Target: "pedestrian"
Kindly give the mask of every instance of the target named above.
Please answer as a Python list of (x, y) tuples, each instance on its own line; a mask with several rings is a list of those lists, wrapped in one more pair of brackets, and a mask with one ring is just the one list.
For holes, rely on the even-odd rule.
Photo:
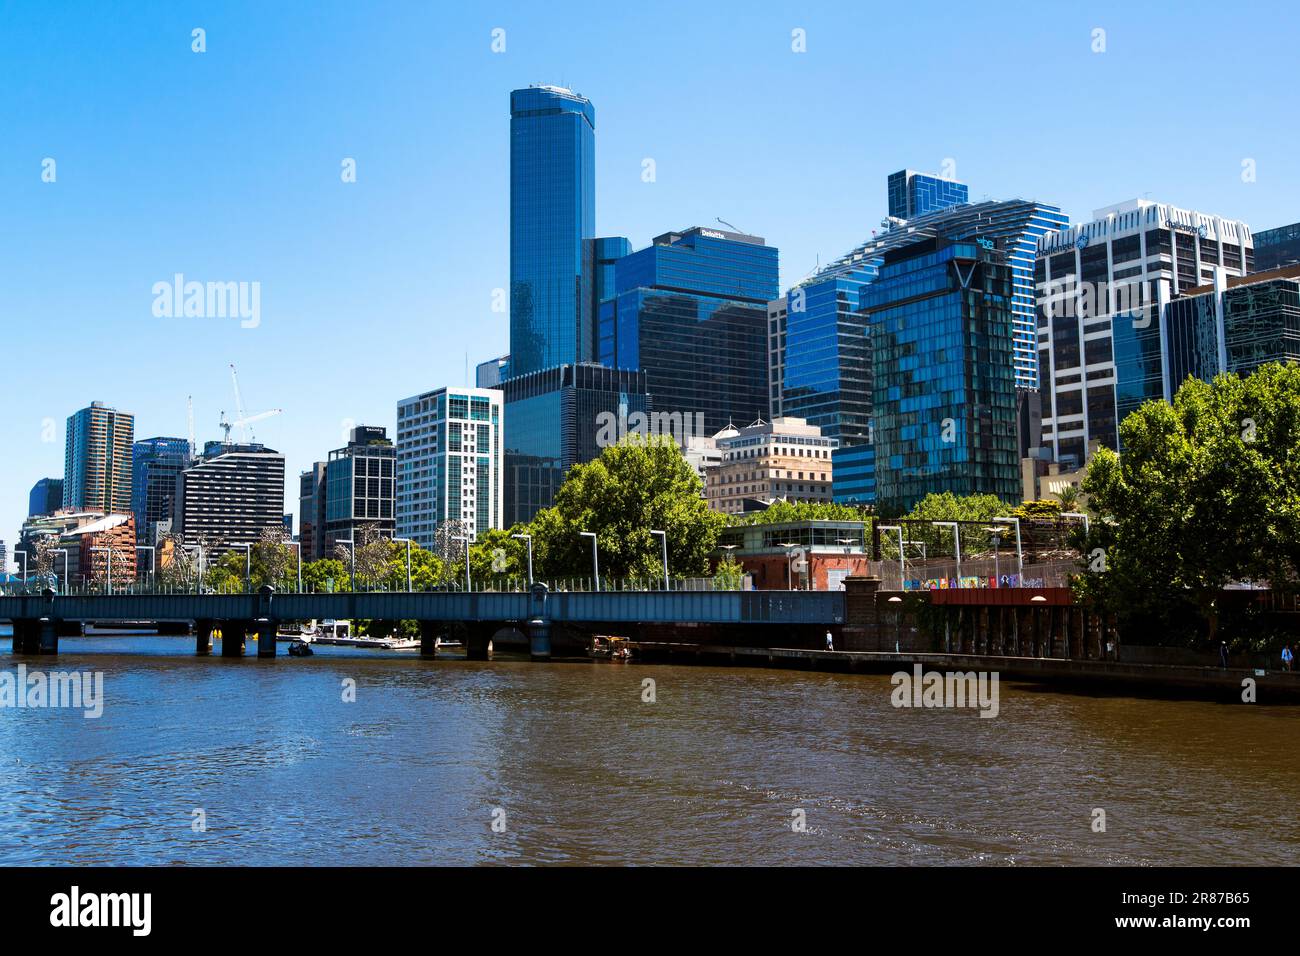
[(1292, 672), (1293, 657), (1293, 653), (1288, 643), (1283, 649), (1281, 656), (1284, 671)]
[(826, 648), (829, 652), (834, 650), (833, 643), (833, 638), (832, 634), (829, 629), (826, 633)]
[(1221, 669), (1228, 669), (1228, 651), (1226, 641), (1221, 641), (1219, 651)]

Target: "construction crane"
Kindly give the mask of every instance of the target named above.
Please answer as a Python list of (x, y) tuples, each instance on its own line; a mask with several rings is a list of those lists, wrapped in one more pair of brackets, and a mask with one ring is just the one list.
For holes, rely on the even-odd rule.
[(224, 431), (224, 443), (230, 445), (230, 429), (239, 427), (241, 435), (241, 441), (247, 443), (250, 436), (247, 426), (282, 413), (282, 409), (274, 409), (252, 415), (247, 415), (244, 410), (235, 367), (232, 363), (230, 368), (235, 397), (237, 420), (228, 422), (225, 411), (221, 412), (220, 426)]

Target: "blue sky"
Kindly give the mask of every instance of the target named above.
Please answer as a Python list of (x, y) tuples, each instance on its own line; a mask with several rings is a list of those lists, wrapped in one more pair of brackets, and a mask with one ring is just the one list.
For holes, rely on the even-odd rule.
[[(885, 212), (885, 176), (903, 167), (935, 172), (949, 159), (975, 199), (1021, 197), (1057, 203), (1076, 222), (1101, 206), (1142, 195), (1246, 221), (1257, 230), (1300, 220), (1300, 151), (1293, 121), (1296, 14), (1288, 3), (787, 3), (519, 4), (363, 3), (91, 3), (0, 0), (0, 342), (6, 411), (0, 418), (0, 537), (13, 544), (35, 480), (62, 474), (64, 419), (94, 399), (137, 413), (137, 437), (186, 434), (186, 396), (193, 396), (198, 442), (219, 437), (218, 415), (235, 407), (227, 365), (237, 365), (247, 410), (283, 408), (285, 413), (254, 428), (257, 438), (288, 454), (288, 510), (296, 510), (296, 473), (340, 445), (346, 421), (394, 426), (397, 399), (465, 379), (465, 366), (507, 350), (508, 316), (492, 310), (493, 290), (508, 285), (508, 91), (535, 82), (569, 85), (593, 100), (597, 111), (598, 234), (628, 236), (639, 249), (656, 234), (722, 218), (780, 247), (783, 288), (867, 237)], [(180, 272), (189, 279), (261, 283), (261, 325), (247, 330), (235, 319), (154, 317), (152, 286)], [(206, 30), (206, 53), (191, 51), (193, 28)], [(341, 163), (356, 160), (357, 182), (341, 182)], [(806, 31), (806, 53), (792, 52), (792, 30)], [(656, 182), (641, 180), (643, 158), (655, 159)], [(506, 52), (491, 51), (493, 29), (505, 29)], [(1254, 160), (1256, 181), (1242, 182), (1242, 160)], [(42, 182), (44, 159), (55, 159), (55, 182)], [(1105, 30), (1105, 53), (1093, 52), (1096, 28)]]

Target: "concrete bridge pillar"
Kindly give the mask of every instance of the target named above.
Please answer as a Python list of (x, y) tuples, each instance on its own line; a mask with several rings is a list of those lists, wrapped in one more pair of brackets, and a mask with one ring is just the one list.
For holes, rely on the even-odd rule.
[(252, 628), (247, 622), (237, 621), (226, 621), (221, 623), (221, 657), (242, 657), (245, 649), (245, 639), (246, 631)]
[(277, 651), (277, 634), (276, 622), (268, 618), (260, 618), (256, 623), (256, 631), (258, 639), (257, 657), (260, 659), (267, 658), (275, 659)]
[(542, 618), (532, 618), (527, 623), (527, 633), (529, 640), (531, 661), (549, 661), (551, 656), (550, 622)]
[(475, 623), (467, 625), (466, 642), (466, 657), (470, 660), (487, 660), (489, 656), (488, 649), (492, 636), (498, 629), (500, 625), (493, 623), (486, 624), (480, 623)]
[(44, 655), (58, 655), (58, 629), (57, 622), (48, 618), (43, 618), (38, 622), (37, 647), (37, 653)]
[(441, 623), (433, 621), (418, 621), (421, 642), (420, 653), (421, 657), (427, 659), (435, 659), (437, 652), (437, 643), (442, 630)]
[(195, 621), (196, 655), (201, 656), (209, 656), (212, 646), (212, 635), (215, 628), (215, 622), (210, 619), (200, 619)]

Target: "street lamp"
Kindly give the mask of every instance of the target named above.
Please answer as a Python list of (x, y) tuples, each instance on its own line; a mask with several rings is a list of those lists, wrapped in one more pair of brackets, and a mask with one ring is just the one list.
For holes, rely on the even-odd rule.
[(931, 524), (935, 526), (950, 527), (954, 533), (956, 563), (957, 583), (958, 589), (962, 586), (961, 563), (960, 534), (960, 530), (959, 523), (955, 521), (932, 521)]
[(528, 533), (514, 533), (511, 538), (525, 540), (527, 544), (528, 568), (528, 581), (530, 589), (534, 582), (533, 569), (533, 556), (532, 535)]
[(68, 549), (58, 548), (60, 549), (51, 549), (50, 554), (62, 554), (64, 561), (63, 592), (66, 596), (68, 592), (69, 563), (69, 553)]
[(141, 546), (137, 545), (135, 549), (138, 552), (144, 550), (149, 551), (151, 556), (150, 560), (149, 569), (150, 573), (149, 578), (151, 585), (156, 581), (156, 548), (153, 546)]
[(901, 653), (901, 628), (902, 598), (897, 595), (889, 597), (888, 602), (895, 605), (896, 631), (896, 653)]
[(662, 560), (663, 568), (664, 588), (667, 592), (669, 588), (669, 583), (668, 560), (666, 538), (666, 531), (660, 530), (651, 530), (650, 535), (661, 537), (662, 549)]
[(777, 545), (787, 549), (787, 574), (788, 590), (794, 590), (792, 582), (792, 567), (793, 557), (799, 547), (798, 543), (788, 542), (782, 542)]
[(1020, 519), (1016, 517), (996, 517), (992, 519), (994, 523), (1009, 524), (1014, 524), (1016, 532), (1017, 566), (1017, 587), (1023, 586), (1023, 558), (1021, 534)]
[(251, 594), (251, 553), (252, 543), (234, 544), (235, 547), (243, 547), (246, 552), (246, 592)]
[(112, 571), (113, 549), (110, 547), (89, 547), (89, 552), (103, 551), (107, 552), (107, 573), (106, 582), (108, 594), (112, 595)]
[(596, 533), (585, 531), (581, 531), (579, 535), (592, 538), (594, 576), (594, 591), (600, 592), (600, 582), (598, 558), (598, 541)]
[(899, 540), (900, 586), (900, 590), (905, 590), (906, 575), (905, 570), (904, 541), (904, 530), (901, 525), (877, 525), (879, 531), (890, 531), (897, 532)]
[(472, 591), (472, 585), (470, 567), (470, 546), (471, 538), (466, 535), (453, 536), (452, 540), (460, 541), (464, 542), (465, 548), (465, 574), (466, 592)]
[(408, 593), (412, 591), (411, 549), (412, 539), (406, 538), (393, 538), (393, 542), (404, 542), (406, 545), (406, 566), (407, 588)]

